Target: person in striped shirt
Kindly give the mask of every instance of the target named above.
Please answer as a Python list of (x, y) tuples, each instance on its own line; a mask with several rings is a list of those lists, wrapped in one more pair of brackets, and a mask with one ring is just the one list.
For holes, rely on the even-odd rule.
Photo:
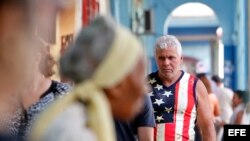
[(211, 109), (209, 103), (208, 94), (206, 89), (203, 83), (198, 79), (192, 75), (181, 70), (181, 65), (183, 61), (182, 52), (182, 48), (180, 43), (176, 37), (172, 35), (165, 35), (158, 39), (154, 48), (155, 54), (155, 59), (157, 64), (158, 70), (148, 75), (148, 81), (152, 88), (149, 93), (151, 98), (154, 110), (156, 125), (154, 132), (154, 141), (191, 141), (195, 140), (195, 132), (194, 128), (197, 122), (199, 126), (202, 138), (203, 141), (216, 141), (216, 135), (214, 126), (212, 118)]

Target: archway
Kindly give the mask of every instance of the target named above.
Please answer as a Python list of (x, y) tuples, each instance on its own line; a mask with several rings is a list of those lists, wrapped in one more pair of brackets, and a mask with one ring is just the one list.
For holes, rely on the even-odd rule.
[(224, 75), (224, 55), (223, 44), (221, 41), (222, 33), (222, 29), (220, 26), (219, 21), (213, 9), (206, 5), (198, 2), (189, 2), (191, 3), (186, 3), (179, 6), (172, 11), (165, 21), (163, 32), (163, 34), (172, 34), (176, 36), (181, 42), (183, 47), (184, 63), (184, 69), (186, 69), (191, 73), (195, 73), (195, 64), (199, 61), (203, 62), (207, 67), (207, 73), (214, 74), (219, 74), (222, 78)]

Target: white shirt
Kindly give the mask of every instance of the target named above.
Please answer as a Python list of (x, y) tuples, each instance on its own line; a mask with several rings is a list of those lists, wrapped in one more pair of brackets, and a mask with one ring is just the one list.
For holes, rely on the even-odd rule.
[(242, 103), (240, 104), (234, 109), (233, 114), (230, 120), (230, 124), (235, 124), (235, 121), (239, 112), (244, 110), (245, 106), (245, 105), (246, 104)]
[(233, 113), (232, 105), (233, 91), (231, 89), (221, 86), (217, 88), (216, 95), (218, 99), (220, 105), (221, 115), (220, 114), (221, 120), (222, 120), (227, 123), (229, 123), (231, 117)]
[(250, 123), (250, 101), (245, 108), (243, 114), (241, 124), (244, 124), (249, 125)]

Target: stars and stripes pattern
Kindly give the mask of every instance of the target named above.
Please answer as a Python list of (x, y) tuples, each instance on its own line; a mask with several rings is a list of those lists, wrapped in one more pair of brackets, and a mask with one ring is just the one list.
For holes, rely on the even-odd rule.
[(184, 140), (182, 141), (194, 140), (195, 133), (194, 129), (196, 117), (196, 104), (195, 87), (197, 80), (195, 77), (189, 74), (182, 71), (182, 75), (180, 77), (175, 83), (168, 87), (164, 86), (158, 75), (158, 72), (151, 73), (148, 77), (148, 81), (152, 88), (149, 94), (151, 98), (154, 110), (155, 120), (157, 124), (155, 130), (155, 141), (175, 141)]

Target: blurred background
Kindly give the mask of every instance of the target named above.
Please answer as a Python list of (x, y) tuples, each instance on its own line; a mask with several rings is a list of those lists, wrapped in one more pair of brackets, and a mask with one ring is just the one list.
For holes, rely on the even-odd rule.
[[(153, 48), (156, 38), (165, 34), (173, 34), (181, 41), (183, 48), (184, 62), (183, 69), (194, 74), (197, 70), (197, 63), (202, 63), (204, 67), (200, 70), (210, 75), (216, 74), (223, 78), (225, 86), (234, 89), (239, 89), (246, 90), (249, 86), (249, 47), (249, 7), (250, 5), (248, 0), (161, 0), (71, 0), (71, 4), (59, 14), (54, 22), (53, 34), (54, 38), (49, 41), (44, 40), (52, 46), (51, 50), (55, 58), (59, 58), (64, 51), (77, 34), (80, 28), (88, 25), (95, 16), (99, 14), (110, 15), (119, 23), (131, 29), (143, 42), (148, 59), (148, 72), (156, 71), (156, 65), (153, 57), (154, 55)], [(60, 79), (57, 74), (53, 79)], [(66, 4), (69, 0), (62, 0)]]

